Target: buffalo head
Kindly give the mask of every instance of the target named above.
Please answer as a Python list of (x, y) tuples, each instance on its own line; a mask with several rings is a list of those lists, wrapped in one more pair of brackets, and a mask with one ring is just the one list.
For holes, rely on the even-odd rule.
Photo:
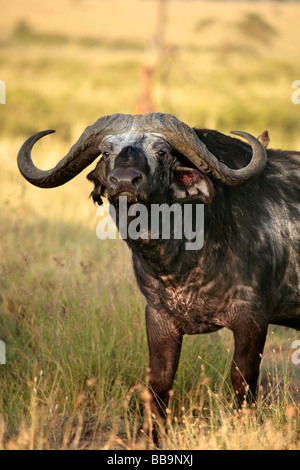
[(117, 205), (120, 196), (127, 196), (129, 203), (141, 202), (150, 203), (163, 200), (167, 201), (170, 197), (174, 200), (198, 199), (204, 202), (210, 202), (214, 194), (213, 185), (208, 175), (228, 186), (238, 186), (255, 178), (264, 168), (266, 161), (266, 154), (262, 145), (252, 136), (244, 132), (232, 132), (245, 138), (252, 146), (252, 159), (246, 167), (239, 169), (231, 169), (210, 152), (192, 128), (170, 115), (159, 113), (152, 113), (144, 115), (132, 115), (118, 114), (102, 117), (94, 124), (87, 128), (66, 156), (51, 170), (43, 171), (35, 167), (31, 159), (31, 150), (35, 142), (45, 135), (55, 131), (42, 131), (32, 136), (23, 144), (18, 156), (18, 163), (20, 171), (27, 180), (37, 186), (47, 188), (59, 186), (72, 179), (100, 155), (102, 156), (95, 169), (88, 175), (88, 179), (94, 182), (95, 187), (92, 193), (93, 200), (101, 204), (101, 198), (106, 192), (110, 203)]

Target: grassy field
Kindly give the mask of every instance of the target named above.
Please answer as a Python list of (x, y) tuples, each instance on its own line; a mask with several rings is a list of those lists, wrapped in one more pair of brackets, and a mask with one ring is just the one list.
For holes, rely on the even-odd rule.
[[(6, 342), (8, 364), (0, 366), (0, 449), (142, 449), (153, 446), (151, 441), (136, 441), (136, 432), (141, 420), (141, 409), (148, 406), (145, 393), (148, 359), (144, 318), (144, 301), (135, 284), (128, 250), (122, 241), (97, 239), (95, 232), (97, 222), (96, 209), (88, 198), (91, 188), (85, 177), (87, 170), (65, 186), (52, 190), (35, 189), (23, 180), (16, 167), (16, 155), (24, 140), (38, 130), (55, 128), (57, 132), (36, 145), (33, 158), (41, 168), (50, 168), (63, 156), (86, 127), (102, 115), (118, 112), (133, 113), (143, 89), (140, 77), (140, 67), (153, 67), (157, 60), (157, 2), (139, 0), (53, 0), (49, 2), (34, 0), (0, 0), (0, 77), (6, 84), (6, 104), (0, 106), (0, 339)], [(293, 3), (210, 3), (184, 1), (168, 3), (165, 37), (168, 54), (153, 76), (152, 101), (155, 110), (172, 113), (188, 124), (214, 128), (226, 133), (234, 128), (257, 134), (268, 128), (272, 147), (300, 149), (300, 106), (292, 103), (292, 81), (299, 79), (300, 5)], [(300, 337), (293, 330), (270, 327), (262, 365), (258, 410), (235, 412), (229, 375), (233, 346), (231, 333), (225, 330), (211, 335), (185, 337), (180, 365), (176, 378), (168, 416), (168, 434), (163, 437), (163, 448), (171, 449), (300, 449), (300, 367), (291, 363), (292, 342)]]

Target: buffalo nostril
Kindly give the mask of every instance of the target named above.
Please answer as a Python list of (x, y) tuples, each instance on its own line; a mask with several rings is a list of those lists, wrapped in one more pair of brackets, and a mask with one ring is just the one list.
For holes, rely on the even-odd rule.
[(110, 181), (116, 185), (118, 184), (118, 179), (116, 178), (112, 175), (110, 175)]
[(132, 183), (135, 188), (137, 188), (143, 180), (143, 176), (144, 175), (140, 174), (136, 176), (132, 179)]
[(111, 183), (112, 183), (116, 186), (121, 183), (123, 184), (125, 183), (130, 184), (136, 189), (138, 188), (139, 184), (143, 181), (144, 177), (144, 175), (136, 169), (123, 167), (120, 167), (113, 170), (109, 178)]

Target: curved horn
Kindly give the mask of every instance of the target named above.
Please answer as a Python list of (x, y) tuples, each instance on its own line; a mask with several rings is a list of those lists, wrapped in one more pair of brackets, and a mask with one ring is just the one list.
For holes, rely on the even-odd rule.
[(229, 186), (236, 186), (244, 184), (259, 175), (264, 168), (267, 158), (265, 149), (257, 139), (248, 133), (240, 131), (232, 131), (231, 133), (241, 136), (249, 142), (252, 148), (252, 158), (249, 164), (245, 167), (241, 169), (232, 169), (221, 162), (210, 152), (202, 141), (198, 137), (194, 130), (186, 124), (180, 121), (175, 117), (171, 115), (159, 113), (154, 113), (141, 116), (140, 125), (144, 131), (159, 134), (169, 142), (177, 150), (190, 160), (200, 171), (211, 174), (218, 180)]
[(43, 188), (51, 188), (59, 186), (65, 183), (73, 178), (96, 159), (100, 152), (100, 143), (106, 135), (122, 133), (131, 127), (133, 119), (132, 115), (118, 114), (101, 117), (91, 126), (87, 127), (79, 139), (64, 158), (52, 169), (45, 171), (38, 169), (33, 163), (31, 157), (31, 151), (34, 144), (42, 137), (55, 131), (51, 130), (43, 131), (37, 133), (30, 137), (22, 146), (18, 154), (17, 160), (19, 169), (24, 178), (34, 185)]
[(44, 171), (37, 168), (33, 163), (31, 157), (31, 151), (34, 144), (42, 137), (55, 131), (43, 131), (35, 134), (26, 141), (21, 148), (18, 155), (18, 165), (21, 173), (28, 181), (37, 186), (45, 188), (55, 187), (65, 183), (73, 178), (99, 156), (101, 142), (107, 135), (123, 133), (132, 128), (153, 134), (157, 134), (164, 138), (177, 150), (189, 159), (200, 171), (211, 174), (218, 180), (229, 186), (237, 186), (245, 183), (256, 177), (263, 169), (267, 159), (265, 149), (256, 138), (244, 132), (236, 131), (231, 133), (244, 137), (251, 145), (253, 153), (250, 163), (242, 169), (232, 169), (221, 162), (210, 152), (191, 127), (169, 114), (157, 113), (151, 113), (144, 115), (115, 114), (102, 117), (86, 129), (79, 139), (64, 158), (51, 170)]

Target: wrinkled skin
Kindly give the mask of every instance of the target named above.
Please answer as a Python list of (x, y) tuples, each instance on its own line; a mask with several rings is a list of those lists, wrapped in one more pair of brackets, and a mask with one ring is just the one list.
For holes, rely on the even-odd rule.
[[(231, 372), (232, 384), (240, 406), (246, 395), (247, 401), (255, 400), (260, 363), (269, 323), (284, 325), (300, 330), (300, 176), (299, 153), (268, 150), (268, 161), (265, 169), (259, 177), (243, 186), (232, 188), (215, 181), (194, 168), (183, 156), (173, 151), (168, 143), (154, 135), (129, 133), (106, 138), (101, 148), (103, 157), (88, 177), (94, 184), (93, 199), (100, 204), (102, 195), (107, 194), (110, 203), (117, 207), (119, 195), (127, 195), (130, 203), (141, 202), (147, 205), (159, 202), (205, 204), (205, 241), (202, 250), (186, 251), (185, 240), (126, 240), (132, 251), (133, 266), (138, 284), (146, 299), (146, 323), (150, 357), (149, 385), (153, 394), (152, 411), (163, 421), (170, 391), (178, 365), (183, 335), (213, 332), (224, 327), (233, 331), (235, 348)], [(232, 168), (244, 167), (250, 159), (251, 149), (247, 144), (214, 131), (197, 130), (198, 135), (210, 151)]]

